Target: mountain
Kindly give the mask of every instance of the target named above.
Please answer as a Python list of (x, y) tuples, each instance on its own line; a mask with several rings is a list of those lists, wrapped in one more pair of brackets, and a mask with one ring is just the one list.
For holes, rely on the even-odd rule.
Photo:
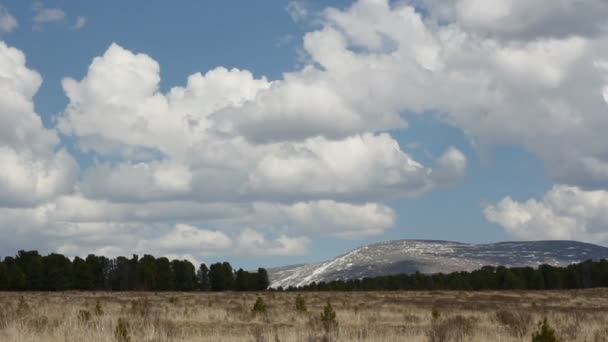
[(472, 244), (444, 241), (416, 240), (397, 240), (363, 246), (328, 261), (311, 264), (294, 265), (268, 269), (270, 281), (273, 288), (305, 285), (314, 282), (361, 278), (395, 274), (420, 272), (425, 273), (447, 273), (457, 271), (471, 271), (487, 265), (512, 267), (527, 266), (537, 266), (543, 264), (562, 266), (591, 259), (596, 260), (604, 258), (608, 259), (608, 248), (592, 244), (573, 241), (543, 241), (505, 242), (486, 244)]

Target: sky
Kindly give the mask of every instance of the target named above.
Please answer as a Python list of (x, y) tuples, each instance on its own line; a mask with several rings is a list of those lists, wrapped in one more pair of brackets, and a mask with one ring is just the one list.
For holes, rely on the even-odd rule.
[(226, 260), (245, 269), (325, 260), (364, 244), (395, 239), (426, 239), (481, 243), (515, 240), (578, 240), (608, 246), (608, 57), (608, 3), (604, 0), (526, 0), (190, 1), (52, 1), (0, 0), (0, 255), (11, 255), (22, 249), (36, 249), (44, 253), (59, 252), (69, 256), (150, 254), (207, 263)]

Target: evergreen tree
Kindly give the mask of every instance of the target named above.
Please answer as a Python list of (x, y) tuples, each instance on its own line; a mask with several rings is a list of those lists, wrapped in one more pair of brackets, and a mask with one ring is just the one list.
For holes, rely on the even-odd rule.
[(262, 268), (258, 268), (257, 275), (257, 281), (255, 290), (261, 291), (265, 291), (269, 286), (270, 284), (268, 274), (266, 269)]
[(6, 291), (10, 289), (9, 284), (8, 271), (6, 266), (4, 263), (0, 262), (0, 291)]
[(249, 289), (249, 283), (248, 285), (249, 277), (249, 273), (244, 271), (241, 267), (236, 273), (234, 284), (234, 290), (237, 291), (248, 291)]
[(43, 258), (43, 263), (48, 284), (48, 290), (55, 291), (65, 291), (72, 288), (72, 265), (69, 259), (63, 255), (54, 253), (53, 253)]
[(75, 257), (72, 263), (73, 272), (72, 287), (73, 289), (84, 290), (90, 290), (94, 288), (94, 280), (93, 275), (86, 261), (79, 257)]
[(155, 290), (160, 291), (169, 291), (174, 289), (174, 277), (171, 266), (170, 262), (165, 256), (160, 258), (156, 259), (156, 270), (157, 274), (156, 279), (156, 286)]
[(222, 272), (223, 276), (224, 284), (223, 288), (226, 290), (229, 290), (233, 288), (234, 279), (234, 275), (232, 266), (227, 262), (223, 262), (222, 265)]
[(42, 264), (42, 256), (36, 251), (26, 251), (20, 250), (17, 254), (15, 261), (24, 275), (26, 280), (26, 288), (29, 290), (44, 290), (47, 286)]
[(146, 291), (153, 290), (157, 288), (157, 269), (156, 260), (153, 256), (149, 255), (144, 255), (144, 257), (139, 260), (138, 269), (137, 267), (138, 275), (138, 283), (142, 290)]
[(197, 273), (197, 277), (199, 288), (199, 290), (204, 291), (209, 291), (210, 289), (209, 276), (209, 270), (206, 264), (202, 263), (199, 268), (198, 272)]
[(212, 264), (209, 269), (209, 275), (210, 287), (212, 291), (223, 291), (227, 289), (225, 287), (224, 274), (222, 271), (222, 264), (218, 262), (219, 263)]

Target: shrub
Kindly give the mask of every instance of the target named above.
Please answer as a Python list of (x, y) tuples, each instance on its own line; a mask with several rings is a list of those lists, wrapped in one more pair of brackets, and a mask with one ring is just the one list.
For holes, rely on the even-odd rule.
[(141, 317), (139, 318), (148, 319), (151, 315), (152, 311), (152, 307), (147, 297), (143, 299), (133, 300), (131, 303), (131, 314), (135, 315)]
[(517, 338), (522, 339), (528, 334), (530, 326), (531, 319), (531, 315), (529, 313), (517, 312), (513, 312), (505, 310), (500, 310), (495, 313), (495, 319), (497, 323), (503, 326), (507, 329), (510, 334)]
[(256, 302), (255, 302), (253, 307), (252, 310), (253, 313), (265, 313), (267, 309), (267, 306), (263, 299), (261, 297), (257, 297)]
[(87, 310), (80, 310), (78, 313), (78, 320), (82, 323), (87, 323), (90, 321), (91, 317), (91, 313)]
[(123, 318), (119, 318), (117, 325), (115, 329), (114, 334), (115, 337), (118, 342), (130, 342), (131, 340), (129, 334), (129, 326), (127, 321)]
[(306, 312), (307, 310), (306, 304), (304, 299), (299, 293), (295, 299), (295, 305), (296, 311), (301, 312)]
[(336, 317), (336, 313), (331, 305), (330, 301), (328, 300), (326, 305), (324, 308), (323, 312), (321, 314), (321, 322), (325, 331), (328, 332), (332, 331), (337, 329), (338, 323)]
[(433, 308), (431, 312), (431, 316), (433, 321), (435, 321), (439, 319), (440, 317), (440, 313), (438, 309), (437, 308)]
[(539, 321), (537, 327), (538, 327), (537, 331), (533, 333), (532, 338), (532, 342), (560, 342), (556, 335), (555, 330), (549, 325), (546, 317), (541, 321)]
[(251, 335), (254, 342), (268, 342), (265, 336), (263, 327), (258, 325), (255, 325), (255, 326), (251, 328)]
[(24, 316), (30, 313), (31, 311), (30, 307), (25, 300), (26, 299), (22, 296), (21, 296), (18, 303), (17, 307), (16, 312), (18, 316)]
[(461, 315), (457, 315), (443, 320), (435, 319), (432, 321), (430, 329), (428, 333), (429, 341), (432, 342), (442, 342), (453, 341), (460, 342), (469, 341), (474, 329), (474, 325), (473, 320), (465, 317)]
[(97, 300), (94, 309), (94, 313), (96, 316), (100, 316), (104, 313), (99, 300)]

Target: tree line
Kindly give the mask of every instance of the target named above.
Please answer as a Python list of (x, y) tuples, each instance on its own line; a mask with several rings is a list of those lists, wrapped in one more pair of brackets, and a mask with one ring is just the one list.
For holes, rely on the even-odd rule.
[(131, 258), (122, 257), (112, 258), (90, 254), (84, 259), (77, 256), (72, 260), (61, 254), (54, 253), (44, 256), (40, 255), (38, 251), (26, 251), (20, 250), (15, 257), (7, 257), (0, 261), (0, 291), (55, 291), (78, 290), (122, 291), (264, 291), (269, 286), (268, 273), (263, 267), (254, 272), (250, 272), (240, 269), (235, 271), (228, 262), (216, 263), (209, 266), (202, 264), (197, 268), (188, 260), (170, 260), (165, 257), (156, 258), (150, 255), (145, 255), (141, 258), (134, 254)]
[(603, 259), (598, 261), (588, 260), (584, 262), (563, 267), (558, 267), (544, 264), (537, 268), (527, 267), (503, 267), (485, 266), (480, 269), (470, 272), (461, 272), (429, 274), (415, 273), (373, 277), (358, 279), (313, 283), (298, 288), (290, 287), (284, 290), (311, 291), (384, 291), (407, 290), (545, 290), (578, 289), (602, 287), (608, 287), (608, 261)]

